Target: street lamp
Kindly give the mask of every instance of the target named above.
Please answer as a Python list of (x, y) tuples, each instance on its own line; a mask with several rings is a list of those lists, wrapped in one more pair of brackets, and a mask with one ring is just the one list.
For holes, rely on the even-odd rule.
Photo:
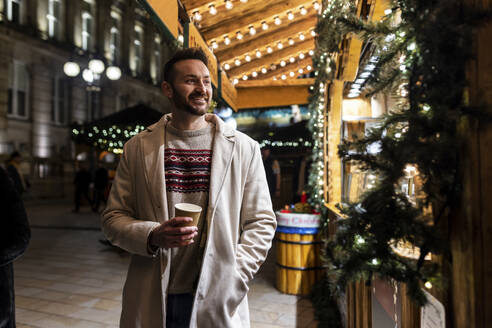
[[(108, 79), (113, 80), (119, 80), (122, 74), (120, 68), (116, 66), (110, 66), (106, 68), (104, 62), (99, 59), (91, 59), (88, 64), (88, 67), (82, 71), (82, 77), (88, 84), (92, 84), (98, 82), (102, 73), (106, 70), (106, 75)], [(73, 61), (69, 61), (64, 64), (63, 70), (65, 74), (70, 77), (75, 77), (79, 74), (81, 69), (79, 64)]]

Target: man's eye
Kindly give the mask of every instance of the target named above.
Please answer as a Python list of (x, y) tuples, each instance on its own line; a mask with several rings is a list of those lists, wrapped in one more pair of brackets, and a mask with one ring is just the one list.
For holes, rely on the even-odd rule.
[(209, 85), (211, 82), (208, 80), (204, 80), (204, 82), (203, 83), (207, 85)]

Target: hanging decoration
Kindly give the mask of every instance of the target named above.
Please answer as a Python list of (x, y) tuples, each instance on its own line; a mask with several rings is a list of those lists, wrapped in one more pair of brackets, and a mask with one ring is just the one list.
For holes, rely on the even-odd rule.
[[(322, 205), (323, 184), (320, 173), (323, 163), (321, 148), (323, 137), (322, 119), (325, 82), (331, 79), (335, 67), (329, 56), (338, 52), (343, 37), (354, 34), (370, 46), (377, 61), (371, 75), (367, 80), (364, 93), (367, 97), (382, 91), (398, 100), (396, 105), (367, 136), (351, 142), (343, 142), (339, 149), (339, 155), (343, 160), (357, 165), (364, 171), (376, 175), (379, 179), (362, 197), (358, 203), (339, 205), (346, 219), (338, 221), (338, 232), (328, 240), (325, 252), (327, 276), (314, 291), (313, 299), (316, 307), (316, 315), (322, 327), (339, 327), (340, 321), (333, 320), (340, 317), (335, 305), (335, 299), (344, 293), (348, 283), (362, 279), (370, 281), (375, 276), (406, 284), (408, 293), (419, 305), (426, 304), (426, 297), (421, 286), (438, 286), (442, 283), (439, 263), (426, 260), (430, 254), (440, 254), (447, 261), (448, 244), (440, 233), (448, 214), (460, 195), (459, 150), (463, 143), (458, 127), (465, 117), (482, 117), (479, 109), (470, 107), (467, 101), (465, 65), (471, 58), (472, 33), (477, 24), (490, 19), (490, 15), (469, 7), (457, 0), (393, 0), (382, 21), (371, 23), (357, 17), (350, 0), (325, 0), (316, 30), (319, 37), (317, 41), (317, 53), (314, 63), (317, 75), (309, 107), (312, 114), (311, 127), (314, 135), (313, 170), (310, 178), (311, 202)], [(401, 181), (410, 177), (419, 179), (422, 187), (415, 202), (401, 187)], [(410, 258), (397, 251), (400, 244), (407, 244), (418, 251)]]

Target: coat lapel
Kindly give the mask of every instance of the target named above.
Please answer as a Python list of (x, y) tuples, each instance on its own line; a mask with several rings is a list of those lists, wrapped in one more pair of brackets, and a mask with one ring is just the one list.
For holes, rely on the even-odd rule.
[(214, 115), (207, 115), (206, 119), (216, 124), (216, 130), (213, 145), (213, 150), (211, 168), (211, 176), (209, 194), (209, 211), (211, 208), (212, 218), (216, 207), (218, 199), (224, 183), (225, 178), (229, 171), (235, 145), (234, 130), (230, 128)]
[(146, 185), (149, 186), (149, 190), (148, 190), (157, 220), (161, 222), (168, 219), (168, 212), (164, 171), (164, 153), (165, 149), (164, 140), (165, 126), (168, 118), (166, 114), (163, 118), (155, 124), (147, 128), (148, 132), (141, 140), (142, 144), (142, 156), (144, 163), (145, 176), (146, 180)]

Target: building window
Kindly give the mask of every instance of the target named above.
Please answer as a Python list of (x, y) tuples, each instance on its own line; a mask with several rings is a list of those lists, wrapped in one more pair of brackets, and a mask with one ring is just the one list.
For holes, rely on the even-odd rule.
[(29, 78), (26, 66), (22, 63), (15, 60), (11, 66), (10, 64), (9, 71), (8, 105), (7, 112), (10, 117), (21, 118), (27, 118), (28, 116), (29, 83)]
[(156, 34), (154, 39), (154, 43), (153, 60), (151, 66), (151, 72), (150, 70), (151, 77), (155, 85), (156, 84), (161, 80), (161, 63), (162, 59), (161, 50), (161, 39), (160, 35)]
[(109, 44), (110, 52), (110, 59), (113, 65), (119, 64), (120, 60), (120, 55), (121, 35), (120, 31), (121, 21), (121, 17), (117, 12), (113, 11), (111, 13), (111, 19), (112, 23), (110, 31), (110, 46)]
[(61, 7), (61, 1), (59, 0), (49, 0), (49, 5), (47, 18), (48, 20), (48, 33), (49, 37), (57, 39), (59, 39), (60, 35), (60, 29)]
[(64, 124), (67, 122), (68, 102), (68, 85), (67, 80), (60, 76), (53, 79), (53, 84), (52, 93), (52, 106), (51, 119), (53, 123), (60, 124)]
[(22, 8), (22, 4), (23, 6), (22, 0), (6, 0), (7, 19), (10, 21), (17, 24), (21, 24), (22, 22), (21, 16)]
[(134, 75), (138, 75), (141, 74), (143, 66), (143, 29), (140, 25), (136, 25), (134, 31), (135, 31), (134, 38), (134, 52), (133, 71)]
[(90, 49), (91, 43), (91, 38), (92, 24), (93, 19), (91, 14), (89, 12), (85, 11), (82, 14), (82, 49), (86, 50), (86, 51)]

